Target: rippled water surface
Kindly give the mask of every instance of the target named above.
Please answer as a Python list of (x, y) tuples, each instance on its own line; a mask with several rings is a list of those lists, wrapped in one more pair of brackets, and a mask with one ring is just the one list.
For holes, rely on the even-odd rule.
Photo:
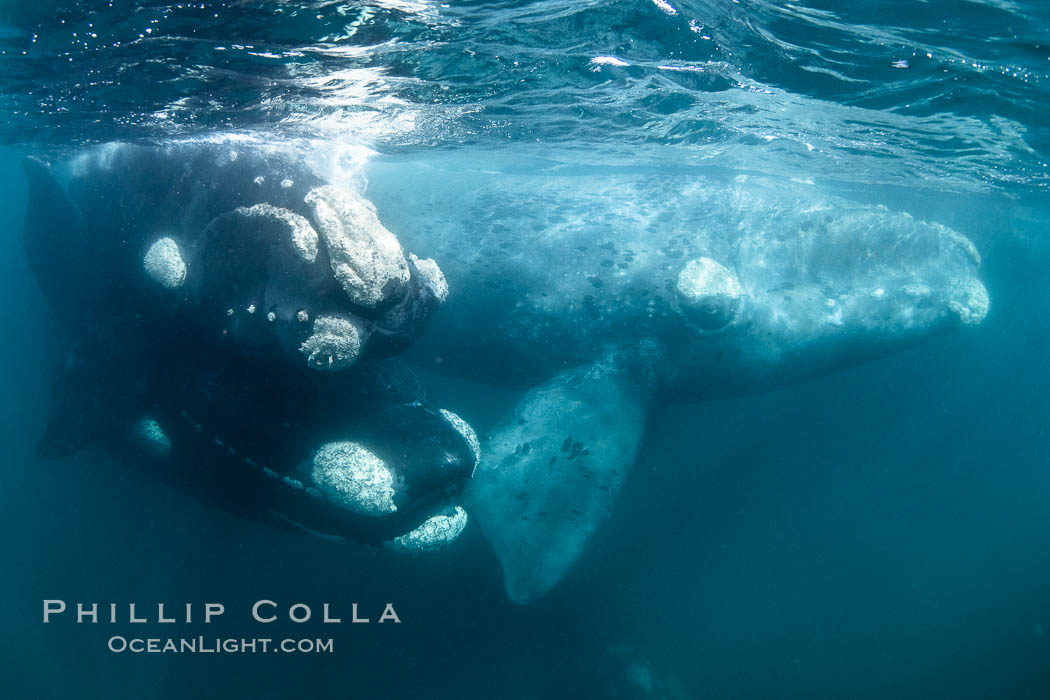
[(339, 138), (389, 149), (468, 146), (506, 142), (572, 146), (597, 160), (666, 160), (649, 149), (675, 144), (677, 161), (714, 160), (737, 167), (909, 186), (933, 181), (958, 190), (1011, 185), (1025, 189), (1046, 187), (1049, 140), (1044, 115), (1050, 92), (1050, 7), (1041, 2), (935, 0), (930, 2), (667, 2), (663, 0), (506, 2), (217, 2), (157, 4), (113, 1), (105, 2), (10, 4), (0, 35), (4, 64), (2, 77), (3, 141), (61, 146), (116, 139), (156, 140), (232, 130), (279, 138)]

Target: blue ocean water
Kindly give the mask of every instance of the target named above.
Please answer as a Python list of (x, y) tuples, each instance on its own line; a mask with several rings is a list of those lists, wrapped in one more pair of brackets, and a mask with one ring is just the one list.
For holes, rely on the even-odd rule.
[[(164, 4), (111, 1), (5, 4), (0, 12), (0, 163), (3, 290), (10, 327), (3, 365), (5, 477), (0, 495), (6, 562), (1, 580), (8, 625), (0, 650), (7, 698), (305, 697), (1042, 698), (1050, 696), (1050, 478), (1047, 462), (1050, 247), (1046, 240), (1050, 152), (1050, 6), (1037, 0), (896, 2), (424, 2), (214, 2)], [(356, 545), (340, 546), (241, 520), (184, 497), (96, 451), (49, 463), (32, 454), (46, 417), (51, 354), (57, 329), (25, 263), (20, 240), (26, 200), (22, 156), (57, 159), (114, 139), (150, 145), (196, 140), (259, 144), (311, 155), (329, 175), (369, 160), (376, 182), (412, 181), (426, 200), (426, 168), (444, 168), (465, 182), (513, 192), (553, 178), (666, 178), (669, 198), (645, 203), (652, 211), (671, 210), (680, 182), (712, 176), (770, 178), (950, 226), (976, 243), (992, 304), (986, 322), (854, 369), (755, 396), (656, 408), (625, 491), (569, 577), (541, 601), (519, 608), (505, 600), (498, 564), (475, 526), (441, 557), (402, 560)], [(374, 616), (392, 601), (404, 622), (398, 626), (275, 623), (266, 635), (335, 637), (335, 655), (137, 655), (108, 653), (110, 635), (135, 633), (134, 625), (42, 625), (42, 599), (105, 602), (226, 602), (225, 620), (189, 634), (254, 636), (243, 612), (259, 598), (348, 609), (356, 600)], [(431, 398), (468, 416), (482, 434), (517, 400), (515, 391), (428, 369), (424, 377)], [(391, 226), (426, 218), (376, 191), (378, 209)], [(602, 210), (630, 209), (613, 188)]]

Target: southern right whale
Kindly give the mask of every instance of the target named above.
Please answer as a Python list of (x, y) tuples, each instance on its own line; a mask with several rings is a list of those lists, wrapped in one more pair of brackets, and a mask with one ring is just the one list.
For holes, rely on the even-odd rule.
[(29, 185), (24, 245), (29, 264), (53, 311), (64, 321), (65, 343), (54, 369), (48, 424), (37, 450), (41, 457), (64, 458), (95, 442), (128, 454), (127, 460), (152, 476), (229, 511), (327, 535), (415, 551), (441, 548), (462, 531), (468, 516), (456, 502), (477, 461), (476, 436), (460, 418), (431, 404), (408, 372), (385, 360), (417, 337), (427, 316), (448, 292), (436, 263), (407, 254), (359, 193), (334, 187), (289, 157), (258, 149), (188, 143), (159, 147), (108, 144), (51, 165), (31, 158), (25, 161)]
[[(323, 394), (300, 397), (294, 381), (274, 395), (299, 400), (311, 416), (325, 416), (373, 360), (404, 350), (431, 317), (415, 357), (470, 378), (522, 389), (516, 408), (485, 436), (476, 472), (464, 487), (463, 504), (476, 518), (503, 565), (508, 596), (518, 604), (535, 600), (565, 576), (612, 505), (632, 467), (650, 407), (656, 402), (707, 400), (770, 389), (880, 357), (949, 328), (979, 324), (988, 311), (989, 297), (977, 274), (980, 258), (972, 242), (949, 228), (886, 209), (824, 195), (809, 185), (747, 177), (565, 171), (477, 173), (434, 155), (424, 162), (372, 163), (364, 173), (368, 196), (331, 185), (311, 169), (307, 153), (273, 186), (289, 160), (260, 149), (203, 146), (152, 151), (109, 146), (73, 163), (66, 199), (62, 184), (29, 163), (37, 216), (27, 227), (27, 250), (54, 308), (85, 336), (121, 335), (123, 322), (156, 324), (124, 337), (176, 339), (199, 354), (176, 353), (188, 380), (164, 385), (166, 363), (132, 342), (108, 359), (95, 341), (94, 366), (111, 377), (125, 360), (162, 382), (146, 388), (105, 386), (90, 372), (78, 372), (62, 386), (86, 385), (108, 410), (71, 411), (57, 446), (79, 444), (126, 408), (142, 409), (142, 397), (165, 396), (164, 408), (193, 403), (193, 386), (216, 386), (212, 426), (239, 431), (234, 410), (245, 410), (264, 455), (281, 456), (281, 441), (267, 443), (267, 428), (287, 422), (289, 402), (267, 414), (265, 373), (304, 378)], [(379, 444), (415, 443), (426, 475), (442, 463), (427, 457), (433, 435), (451, 436), (456, 491), (477, 459), (476, 440), (459, 417), (398, 396), (388, 384), (366, 400), (348, 402), (360, 428), (379, 419), (386, 427)], [(310, 479), (323, 486), (326, 464), (371, 464), (346, 443), (306, 440), (296, 448), (316, 447)], [(343, 518), (348, 535), (382, 540), (420, 522), (431, 504), (415, 497), (410, 483), (401, 510), (414, 516), (375, 535)], [(432, 425), (416, 441), (369, 411), (387, 401), (415, 408), (412, 420)], [(411, 248), (433, 255), (441, 263), (404, 255), (377, 215)], [(99, 231), (102, 250), (77, 239), (83, 222)], [(294, 455), (275, 466), (296, 484)], [(233, 368), (209, 349), (212, 336), (234, 360)], [(311, 506), (297, 511), (325, 525), (324, 510)], [(137, 391), (137, 402), (122, 401), (121, 391)], [(139, 423), (147, 439), (157, 426)], [(104, 269), (79, 264), (92, 259)]]
[(608, 514), (635, 459), (650, 404), (706, 400), (768, 390), (883, 356), (948, 329), (979, 324), (988, 312), (989, 297), (977, 274), (981, 258), (972, 242), (952, 229), (879, 206), (853, 202), (821, 192), (811, 184), (732, 174), (693, 175), (573, 169), (565, 166), (478, 171), (476, 163), (437, 158), (420, 161), (374, 161), (365, 172), (369, 196), (401, 232), (407, 245), (422, 246), (439, 260), (454, 293), (436, 314), (423, 342), (413, 352), (417, 360), (472, 379), (523, 388), (518, 405), (482, 441), (482, 461), (467, 489), (467, 503), (503, 565), (508, 597), (524, 604), (544, 594), (568, 572), (601, 520)]

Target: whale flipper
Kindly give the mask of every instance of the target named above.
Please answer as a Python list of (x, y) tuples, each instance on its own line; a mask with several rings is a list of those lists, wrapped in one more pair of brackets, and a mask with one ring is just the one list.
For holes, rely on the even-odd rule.
[(526, 604), (543, 595), (567, 574), (601, 521), (606, 518), (635, 459), (643, 429), (648, 401), (609, 360), (565, 371), (525, 394), (508, 419), (483, 444), (481, 462), (466, 491), (467, 504), (503, 565), (506, 593), (516, 604)]
[(34, 275), (42, 282), (40, 286), (49, 305), (66, 322), (75, 325), (84, 323), (83, 315), (77, 313), (88, 304), (99, 306), (105, 305), (106, 285), (88, 283), (106, 278), (99, 271), (94, 248), (82, 214), (58, 182), (48, 165), (35, 158), (27, 157), (22, 161), (28, 183), (25, 232), (23, 242), (27, 261)]
[(71, 456), (90, 444), (106, 437), (129, 422), (141, 406), (143, 382), (128, 369), (135, 358), (114, 348), (107, 349), (95, 343), (78, 343), (68, 349), (60, 367), (53, 373), (46, 428), (36, 447), (37, 456), (47, 459), (59, 459)]

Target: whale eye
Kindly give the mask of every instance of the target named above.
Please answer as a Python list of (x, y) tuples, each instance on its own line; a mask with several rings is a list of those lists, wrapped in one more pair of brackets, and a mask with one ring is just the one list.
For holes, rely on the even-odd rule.
[(703, 330), (716, 330), (724, 327), (731, 322), (735, 314), (736, 309), (739, 304), (739, 298), (730, 297), (725, 295), (713, 295), (704, 298), (693, 308), (689, 308), (690, 316), (696, 325)]
[(727, 268), (713, 259), (702, 257), (690, 261), (680, 272), (677, 280), (676, 291), (683, 311), (695, 327), (705, 331), (714, 331), (725, 327), (733, 321), (740, 306), (743, 290), (735, 274)]

